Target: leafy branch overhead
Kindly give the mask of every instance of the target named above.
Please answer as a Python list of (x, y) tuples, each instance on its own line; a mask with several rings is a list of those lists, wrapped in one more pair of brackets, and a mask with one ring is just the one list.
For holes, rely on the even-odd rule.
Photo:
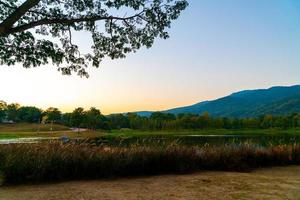
[[(63, 74), (71, 74), (74, 72), (81, 76), (89, 76), (85, 69), (90, 65), (97, 67), (106, 56), (112, 59), (124, 58), (127, 53), (134, 52), (143, 46), (150, 48), (157, 37), (165, 39), (169, 37), (167, 30), (169, 28), (172, 21), (177, 19), (181, 13), (188, 5), (186, 0), (87, 0), (0, 0), (0, 64), (13, 65), (17, 63), (22, 63), (25, 68), (40, 66), (51, 62), (56, 65)], [(89, 53), (81, 53), (76, 41), (72, 40), (72, 33), (75, 31), (82, 31), (89, 32), (93, 42)]]

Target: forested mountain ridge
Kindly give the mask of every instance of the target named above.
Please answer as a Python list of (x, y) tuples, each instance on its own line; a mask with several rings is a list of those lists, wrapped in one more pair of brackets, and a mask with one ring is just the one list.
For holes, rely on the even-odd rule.
[[(202, 102), (189, 106), (177, 108), (172, 109), (163, 111), (161, 112), (167, 113), (178, 114), (182, 113), (201, 114), (207, 111), (211, 115), (217, 117), (235, 117), (239, 118), (250, 117), (255, 117), (261, 115), (269, 114), (276, 115), (285, 115), (300, 112), (300, 85), (293, 86), (282, 86), (272, 87), (268, 89), (246, 90), (234, 93), (228, 96), (220, 98), (215, 100)], [(143, 112), (143, 114), (151, 114), (151, 112)]]

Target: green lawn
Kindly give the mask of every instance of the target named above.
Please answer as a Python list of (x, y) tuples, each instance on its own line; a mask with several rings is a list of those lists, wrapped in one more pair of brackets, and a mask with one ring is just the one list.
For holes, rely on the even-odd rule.
[(265, 129), (251, 130), (232, 130), (218, 129), (196, 130), (183, 130), (161, 131), (146, 131), (125, 129), (125, 130), (99, 131), (87, 131), (78, 133), (70, 130), (71, 128), (60, 125), (55, 124), (52, 126), (53, 130), (51, 132), (51, 124), (45, 124), (42, 125), (38, 124), (33, 124), (22, 123), (18, 124), (0, 124), (0, 139), (7, 139), (29, 137), (60, 137), (66, 135), (69, 137), (94, 138), (95, 137), (104, 136), (112, 138), (117, 137), (136, 137), (141, 138), (155, 136), (169, 137), (186, 136), (194, 136), (201, 135), (205, 136), (214, 135), (226, 135), (249, 136), (300, 136), (300, 129), (291, 129), (287, 130), (275, 129), (271, 129), (263, 130)]
[[(61, 125), (57, 124), (50, 125), (52, 124), (33, 124), (23, 123), (20, 123), (16, 124), (0, 124), (0, 139), (12, 139), (16, 138), (37, 137), (59, 137), (67, 135), (69, 137), (85, 137), (87, 138), (100, 136), (104, 135), (102, 131), (91, 131), (81, 132), (79, 133), (75, 131), (75, 132), (69, 129), (71, 128)], [(52, 130), (51, 132), (51, 128), (52, 126)]]
[(108, 137), (109, 136), (128, 137), (132, 136), (135, 137), (156, 136), (179, 136), (198, 135), (202, 135), (206, 136), (211, 135), (245, 135), (249, 136), (258, 135), (267, 135), (265, 136), (274, 135), (281, 135), (300, 136), (300, 129), (292, 129), (286, 130), (276, 129), (272, 129), (242, 130), (236, 130), (216, 129), (209, 129), (205, 130), (186, 130), (164, 131), (151, 131), (129, 130), (114, 130), (106, 133)]

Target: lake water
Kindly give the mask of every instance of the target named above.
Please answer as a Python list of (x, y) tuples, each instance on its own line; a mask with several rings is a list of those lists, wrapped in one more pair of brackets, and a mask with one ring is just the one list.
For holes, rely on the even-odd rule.
[(61, 139), (58, 137), (28, 137), (24, 138), (20, 138), (4, 139), (0, 139), (0, 144), (23, 144), (38, 143), (44, 141), (48, 141), (57, 140)]
[[(300, 144), (300, 136), (294, 136), (284, 135), (286, 136), (274, 135), (269, 136), (263, 135), (179, 135), (170, 137), (162, 136), (136, 137), (124, 137), (112, 138), (102, 137), (90, 139), (88, 141), (91, 143), (98, 145), (105, 144), (117, 146), (127, 146), (131, 144), (167, 144), (175, 141), (180, 144), (187, 145), (197, 145), (210, 144), (215, 145), (232, 144), (249, 143), (258, 144), (266, 146), (270, 145), (287, 144)], [(27, 144), (43, 142), (52, 141), (59, 141), (68, 142), (70, 138), (58, 137), (28, 137), (24, 138), (0, 139), (0, 144)], [(86, 139), (76, 138), (78, 139), (71, 139), (71, 141), (86, 141)]]

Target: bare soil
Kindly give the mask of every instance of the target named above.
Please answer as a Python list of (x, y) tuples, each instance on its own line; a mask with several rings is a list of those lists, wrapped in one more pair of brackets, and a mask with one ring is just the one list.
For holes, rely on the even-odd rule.
[(53, 184), (17, 186), (10, 186), (0, 187), (0, 199), (3, 200), (99, 200), (113, 199), (120, 200), (129, 200), (157, 199), (166, 200), (172, 199), (176, 200), (181, 199), (187, 200), (198, 199), (218, 199), (222, 200), (237, 199), (270, 199), (274, 200), (289, 199), (300, 199), (300, 166), (291, 166), (289, 167), (282, 167), (262, 169), (249, 173), (223, 172), (202, 172), (185, 175), (169, 175), (149, 177), (111, 180), (89, 181), (78, 181)]

